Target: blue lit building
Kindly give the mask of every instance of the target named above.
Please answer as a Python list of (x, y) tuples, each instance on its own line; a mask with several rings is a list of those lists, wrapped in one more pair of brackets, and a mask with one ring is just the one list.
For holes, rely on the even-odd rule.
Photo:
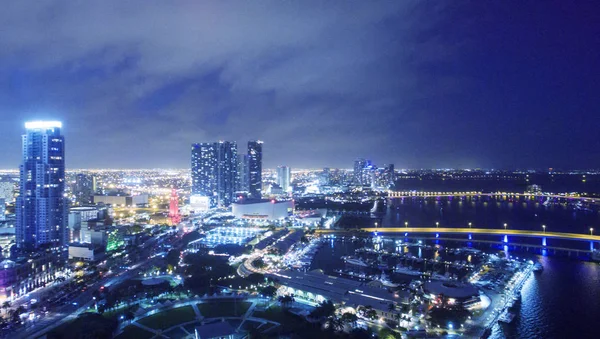
[(22, 163), (20, 167), (20, 194), (16, 201), (16, 244), (19, 249), (34, 250), (44, 247), (49, 248), (56, 248), (68, 244), (67, 212), (68, 204), (64, 196), (65, 188), (65, 142), (61, 132), (62, 123), (55, 121), (35, 121), (25, 123), (26, 134), (22, 136)]
[(290, 167), (286, 166), (278, 166), (277, 171), (277, 183), (283, 190), (283, 191), (287, 192), (289, 187), (290, 187), (291, 177), (291, 171)]
[(248, 157), (249, 179), (249, 194), (251, 198), (258, 199), (262, 197), (261, 193), (262, 187), (262, 141), (248, 141)]
[(219, 142), (199, 143), (192, 145), (191, 158), (192, 186), (192, 194), (209, 197), (211, 207), (224, 206), (228, 206), (233, 202), (235, 197), (234, 193), (238, 187), (238, 178), (237, 171), (238, 167), (237, 146), (236, 142), (220, 141)]

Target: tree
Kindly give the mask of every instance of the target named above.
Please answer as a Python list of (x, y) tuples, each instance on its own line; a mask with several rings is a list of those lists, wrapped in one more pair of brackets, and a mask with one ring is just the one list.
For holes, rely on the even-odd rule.
[(393, 312), (395, 309), (395, 305), (392, 303), (391, 302), (388, 306), (388, 311)]
[(170, 265), (174, 267), (177, 267), (179, 262), (180, 252), (180, 251), (173, 249), (169, 251), (166, 257), (166, 261), (168, 265)]
[(334, 305), (332, 301), (330, 300), (325, 300), (310, 313), (310, 317), (318, 319), (323, 318), (328, 318), (334, 316), (336, 310)]
[(336, 332), (342, 331), (344, 327), (344, 322), (340, 319), (334, 316), (330, 317), (329, 317), (327, 322), (330, 328)]
[(265, 280), (264, 275), (259, 273), (253, 273), (246, 277), (246, 280), (252, 284), (256, 284), (263, 283)]
[(341, 317), (341, 320), (345, 323), (354, 327), (356, 326), (358, 319), (358, 318), (355, 313), (346, 312), (348, 313), (344, 313)]
[(388, 328), (384, 328), (379, 331), (379, 338), (384, 339), (401, 339), (402, 337), (401, 335)]
[(287, 308), (289, 305), (295, 301), (295, 298), (291, 295), (287, 295), (283, 296), (279, 296), (278, 300), (283, 308)]
[(266, 297), (271, 298), (275, 296), (277, 289), (273, 286), (266, 286), (260, 290), (260, 294), (261, 294)]

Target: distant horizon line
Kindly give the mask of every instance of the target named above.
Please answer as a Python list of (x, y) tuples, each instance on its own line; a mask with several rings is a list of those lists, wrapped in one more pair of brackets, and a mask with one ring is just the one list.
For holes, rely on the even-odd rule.
[[(455, 168), (450, 167), (446, 168), (396, 168), (396, 171), (437, 171), (441, 172), (446, 171), (500, 171), (523, 172), (527, 172), (531, 171), (538, 172), (550, 172), (549, 169), (539, 169), (534, 168), (522, 169), (482, 168)], [(147, 167), (145, 168), (80, 168), (66, 169), (65, 172), (88, 171), (154, 171), (158, 170), (165, 171), (177, 171), (192, 170), (188, 167), (179, 168), (175, 167), (170, 168), (166, 167)], [(353, 171), (353, 168), (331, 167), (326, 166), (322, 167), (295, 168), (288, 165), (279, 165), (290, 167), (292, 171), (306, 171), (323, 170), (324, 168)], [(600, 169), (590, 169), (578, 168), (564, 169), (552, 168), (552, 172), (566, 172), (570, 171), (589, 172), (598, 172), (600, 175)], [(19, 168), (0, 168), (0, 172), (19, 172)], [(278, 167), (267, 167), (266, 170), (276, 170)]]

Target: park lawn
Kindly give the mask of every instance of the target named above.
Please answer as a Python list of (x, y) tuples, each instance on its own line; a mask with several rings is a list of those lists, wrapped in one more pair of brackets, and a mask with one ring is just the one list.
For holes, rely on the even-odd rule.
[(163, 330), (179, 324), (195, 320), (196, 319), (194, 309), (190, 306), (185, 306), (177, 308), (164, 311), (141, 319), (137, 321), (139, 323), (150, 328), (158, 330)]
[(154, 333), (149, 332), (145, 330), (134, 325), (129, 325), (124, 328), (123, 332), (114, 338), (117, 339), (121, 339), (134, 338), (139, 339), (152, 338), (154, 335)]
[[(167, 336), (172, 339), (183, 339), (188, 337), (188, 336), (187, 332), (186, 332), (179, 327), (177, 327), (173, 329), (168, 331), (169, 332), (163, 333)], [(195, 332), (190, 332), (193, 333)]]
[(304, 338), (318, 338), (323, 336), (325, 332), (321, 332), (319, 325), (312, 324), (308, 322), (301, 317), (284, 310), (279, 306), (272, 306), (264, 311), (254, 311), (252, 317), (261, 318), (277, 322), (282, 325), (280, 329), (275, 329), (281, 334), (294, 333)]
[(235, 302), (231, 301), (221, 301), (217, 302), (213, 301), (212, 302), (202, 303), (197, 304), (198, 308), (200, 312), (205, 318), (224, 317), (239, 317), (244, 315), (251, 305), (251, 302), (245, 302), (239, 301)]

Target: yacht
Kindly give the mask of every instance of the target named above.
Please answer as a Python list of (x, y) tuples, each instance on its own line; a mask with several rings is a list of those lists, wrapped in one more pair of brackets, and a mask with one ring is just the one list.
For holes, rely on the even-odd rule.
[(414, 270), (410, 268), (397, 265), (394, 271), (397, 273), (409, 275), (414, 276), (420, 276), (422, 273), (420, 271)]

